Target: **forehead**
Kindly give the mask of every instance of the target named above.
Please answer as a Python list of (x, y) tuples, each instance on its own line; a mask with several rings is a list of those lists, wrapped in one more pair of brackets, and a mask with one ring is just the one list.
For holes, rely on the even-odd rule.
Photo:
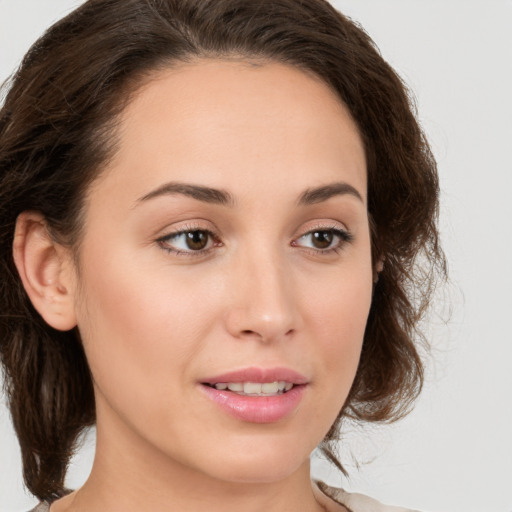
[(357, 128), (345, 106), (328, 86), (319, 79), (293, 67), (276, 63), (254, 63), (230, 60), (201, 60), (157, 72), (139, 90), (121, 116), (118, 151), (103, 177), (107, 180), (123, 180), (125, 190), (136, 176), (139, 189), (149, 189), (169, 180), (193, 182), (233, 190), (234, 194), (243, 193), (262, 182), (274, 184), (274, 189), (284, 186), (291, 192), (346, 179), (366, 197), (366, 164), (363, 144)]

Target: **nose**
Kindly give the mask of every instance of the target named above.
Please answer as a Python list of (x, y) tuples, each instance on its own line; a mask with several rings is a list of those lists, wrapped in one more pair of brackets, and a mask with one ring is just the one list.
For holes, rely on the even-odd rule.
[(230, 277), (230, 287), (232, 291), (230, 304), (225, 316), (226, 328), (233, 337), (241, 339), (253, 339), (267, 343), (289, 338), (299, 327), (300, 318), (297, 303), (297, 296), (294, 292), (292, 275), (290, 271), (277, 255), (267, 253), (263, 255), (261, 251), (258, 255), (242, 257)]

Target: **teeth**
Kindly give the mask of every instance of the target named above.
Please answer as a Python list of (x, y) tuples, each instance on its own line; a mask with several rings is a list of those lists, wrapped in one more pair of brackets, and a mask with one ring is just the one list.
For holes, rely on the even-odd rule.
[[(261, 384), (261, 390), (257, 392), (270, 393), (276, 393), (281, 390), (278, 384), (278, 382), (274, 382), (272, 383), (265, 383)], [(245, 390), (245, 385), (244, 387), (244, 392)]]
[[(247, 382), (243, 384), (243, 390), (245, 394), (260, 394), (262, 391), (262, 384), (258, 383), (255, 383)], [(273, 392), (275, 391), (270, 391)]]
[(254, 396), (271, 396), (283, 393), (292, 389), (293, 384), (285, 381), (276, 381), (272, 382), (264, 383), (244, 382), (224, 383), (217, 383), (213, 386), (219, 390), (225, 390), (227, 389), (238, 394)]

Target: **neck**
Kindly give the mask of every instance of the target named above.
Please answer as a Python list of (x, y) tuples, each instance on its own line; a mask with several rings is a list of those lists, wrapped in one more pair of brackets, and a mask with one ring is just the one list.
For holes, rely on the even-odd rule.
[(305, 463), (296, 472), (284, 479), (276, 482), (256, 483), (225, 482), (202, 475), (192, 475), (187, 471), (169, 471), (164, 475), (148, 471), (147, 465), (140, 463), (138, 470), (129, 470), (119, 471), (114, 477), (104, 466), (95, 464), (88, 480), (80, 490), (63, 499), (63, 508), (52, 507), (52, 512), (89, 512), (94, 511), (111, 512), (119, 510), (126, 512), (138, 512), (143, 509), (158, 512), (179, 510), (183, 512), (238, 512), (242, 510), (246, 512), (283, 512), (300, 510), (306, 512), (320, 512), (324, 510), (316, 501), (310, 482), (309, 464)]
[(159, 451), (132, 433), (128, 435), (107, 435), (112, 429), (102, 429), (98, 422), (96, 456), (90, 476), (82, 488), (54, 504), (50, 512), (89, 512), (94, 511), (111, 512), (119, 510), (126, 512), (138, 512), (142, 510), (161, 512), (176, 510), (183, 512), (238, 512), (242, 510), (246, 512), (282, 512), (289, 511), (320, 512), (324, 510), (316, 501), (310, 481), (309, 459), (289, 474), (249, 481), (240, 481), (218, 478), (179, 462)]

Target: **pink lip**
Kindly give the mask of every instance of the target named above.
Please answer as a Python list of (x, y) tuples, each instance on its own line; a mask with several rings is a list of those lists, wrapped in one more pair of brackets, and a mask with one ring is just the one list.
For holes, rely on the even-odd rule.
[[(293, 413), (298, 407), (307, 387), (308, 379), (302, 375), (290, 369), (282, 368), (263, 369), (259, 368), (249, 368), (232, 372), (201, 380), (201, 388), (205, 395), (227, 413), (242, 421), (256, 423), (272, 423), (280, 421)], [(210, 385), (217, 383), (242, 382), (254, 382), (258, 383), (275, 381), (286, 381), (294, 384), (293, 388), (284, 394), (263, 397), (239, 395), (228, 390), (218, 390)]]
[(308, 379), (296, 371), (283, 367), (271, 368), (267, 369), (254, 367), (253, 367), (230, 372), (200, 380), (205, 384), (210, 384), (236, 382), (252, 382), (259, 383), (280, 381), (284, 381), (299, 385), (308, 383)]

